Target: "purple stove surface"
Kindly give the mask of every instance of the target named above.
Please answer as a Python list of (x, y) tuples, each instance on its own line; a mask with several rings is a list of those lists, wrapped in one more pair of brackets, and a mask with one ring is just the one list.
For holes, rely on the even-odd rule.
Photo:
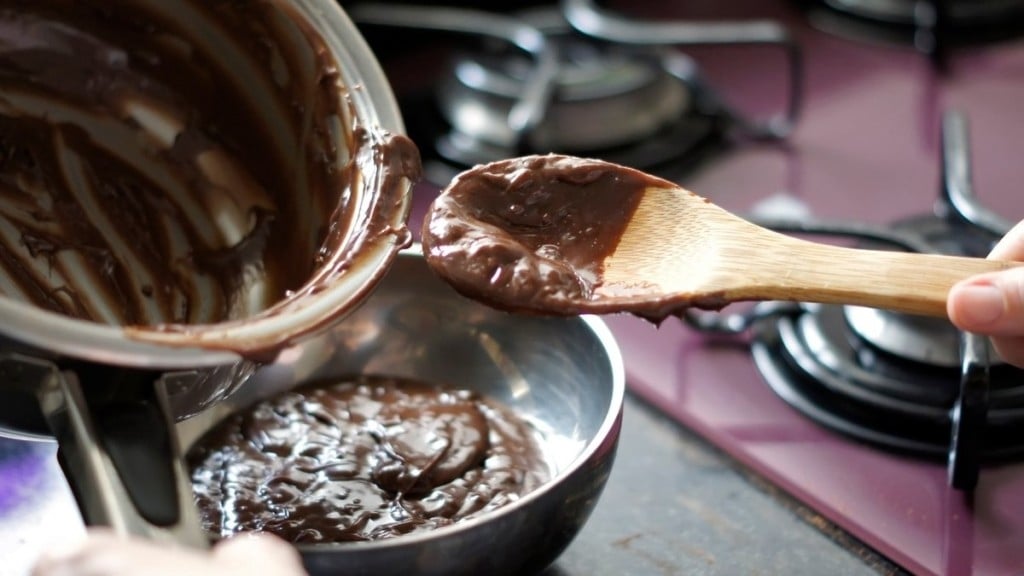
[(1019, 552), (1024, 541), (1024, 518), (1018, 512), (1024, 504), (1024, 464), (983, 470), (972, 508), (963, 494), (948, 487), (945, 466), (894, 455), (849, 441), (809, 421), (785, 404), (765, 385), (742, 344), (710, 342), (678, 324), (667, 323), (657, 330), (645, 322), (625, 317), (607, 318), (626, 357), (628, 378), (633, 390), (898, 564), (917, 574), (982, 575), (1017, 574), (1024, 570), (1024, 559)]
[[(910, 48), (853, 41), (814, 28), (790, 2), (762, 2), (649, 4), (647, 12), (631, 4), (634, 13), (658, 17), (775, 18), (791, 26), (805, 50), (806, 82), (804, 115), (787, 145), (741, 145), (686, 176), (680, 183), (731, 211), (748, 212), (770, 204), (801, 205), (817, 217), (880, 224), (930, 212), (940, 189), (940, 124), (943, 111), (957, 108), (969, 119), (974, 189), (983, 203), (1012, 222), (1024, 218), (1024, 198), (1018, 187), (1024, 172), (1020, 150), (1024, 143), (1024, 40), (952, 52), (950, 73), (940, 74), (926, 57)], [(973, 501), (948, 486), (946, 465), (893, 454), (851, 440), (816, 425), (782, 401), (762, 379), (743, 340), (707, 337), (671, 319), (659, 327), (628, 315), (605, 318), (620, 341), (631, 390), (914, 574), (992, 576), (1024, 573), (1024, 463), (983, 469)], [(774, 62), (760, 54), (753, 58), (742, 48), (709, 48), (690, 51), (714, 86), (740, 108), (767, 115), (779, 107), (772, 102), (780, 87)], [(413, 218), (417, 225), (434, 188), (424, 185)]]
[(43, 550), (74, 542), (85, 533), (72, 495), (60, 472), (55, 456), (56, 448), (52, 443), (0, 441), (0, 541), (3, 554), (0, 558), (0, 576), (25, 576)]
[[(1019, 189), (1024, 170), (1020, 151), (1024, 141), (1024, 41), (955, 51), (948, 76), (939, 75), (927, 59), (908, 48), (861, 43), (817, 31), (788, 2), (729, 2), (736, 15), (777, 17), (791, 25), (804, 46), (807, 67), (805, 113), (786, 150), (772, 145), (741, 147), (713, 161), (680, 183), (731, 210), (748, 212), (770, 197), (784, 196), (805, 204), (816, 216), (880, 224), (930, 211), (939, 190), (939, 129), (942, 111), (953, 107), (966, 113), (970, 123), (975, 191), (983, 202), (1012, 222), (1024, 218), (1024, 198)], [(1024, 463), (984, 469), (972, 504), (947, 485), (945, 465), (894, 455), (849, 440), (812, 423), (783, 402), (765, 384), (743, 342), (708, 339), (677, 322), (669, 321), (658, 328), (632, 317), (608, 317), (625, 355), (629, 383), (634, 391), (905, 568), (918, 574), (1001, 575), (1024, 573)], [(764, 103), (759, 94), (773, 94), (777, 81), (734, 49), (694, 51), (708, 76), (733, 100), (755, 110)], [(678, 17), (703, 7), (708, 16), (729, 16), (710, 3), (697, 3), (697, 8), (676, 8)]]

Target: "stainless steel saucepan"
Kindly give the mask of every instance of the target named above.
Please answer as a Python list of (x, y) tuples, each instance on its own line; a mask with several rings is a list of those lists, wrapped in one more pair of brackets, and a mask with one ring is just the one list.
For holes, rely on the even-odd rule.
[[(298, 27), (290, 30), (298, 43), (297, 29), (307, 28), (322, 38), (325, 52), (335, 60), (343, 89), (326, 91), (323, 71), (309, 64), (322, 56), (317, 46), (297, 46), (300, 66), (282, 70), (284, 59), (269, 57), (261, 62), (244, 59), (227, 38), (219, 38), (217, 24), (187, 0), (135, 0), (161, 16), (151, 27), (172, 42), (175, 30), (194, 32), (199, 40), (193, 48), (223, 71), (251, 81), (259, 121), (288, 123), (295, 111), (313, 102), (292, 102), (282, 106), (258, 93), (262, 85), (249, 75), (263, 67), (273, 82), (305, 82), (323, 98), (337, 98), (342, 113), (330, 119), (336, 154), (325, 163), (354, 166), (347, 188), (338, 190), (335, 204), (315, 221), (302, 219), (311, 210), (299, 184), (282, 213), (292, 213), (290, 226), (279, 226), (280, 233), (315, 238), (317, 225), (346, 249), (361, 243), (359, 258), (314, 269), (307, 284), (290, 294), (285, 309), (239, 321), (202, 325), (193, 330), (137, 330), (77, 319), (43, 309), (15, 298), (0, 296), (0, 434), (59, 441), (59, 457), (87, 524), (109, 525), (126, 532), (202, 546), (208, 541), (199, 528), (189, 481), (171, 423), (195, 414), (228, 396), (277, 350), (323, 330), (327, 321), (369, 295), (407, 239), (410, 182), (418, 176), (418, 158), (405, 164), (408, 173), (386, 173), (379, 161), (382, 146), (404, 130), (391, 91), (374, 57), (345, 13), (334, 0), (278, 0), (281, 11), (292, 15)], [(275, 134), (281, 149), (299, 151), (307, 144), (300, 130), (294, 140)], [(313, 241), (295, 259), (331, 261)], [(130, 1), (96, 1), (95, 13), (100, 15)], [(135, 114), (133, 128), (145, 130), (153, 118)], [(297, 165), (292, 175), (298, 184), (314, 177)], [(374, 221), (385, 232), (367, 240), (363, 235)], [(162, 135), (140, 135), (141, 146)]]

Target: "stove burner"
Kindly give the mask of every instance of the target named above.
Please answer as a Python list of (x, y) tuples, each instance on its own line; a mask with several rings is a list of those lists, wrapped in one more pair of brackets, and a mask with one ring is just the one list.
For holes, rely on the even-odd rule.
[[(781, 139), (791, 131), (799, 110), (802, 76), (801, 51), (782, 26), (770, 21), (690, 23), (634, 21), (599, 9), (589, 0), (566, 0), (559, 6), (523, 10), (512, 15), (448, 7), (427, 7), (368, 3), (352, 6), (348, 12), (358, 24), (455, 33), (474, 40), (455, 52), (434, 92), (428, 96), (397, 94), (410, 137), (424, 150), (427, 179), (444, 182), (464, 167), (524, 154), (552, 152), (600, 158), (666, 175), (662, 168), (682, 169), (735, 138)], [(776, 118), (755, 121), (726, 105), (701, 78), (693, 61), (677, 49), (681, 46), (706, 44), (780, 47), (786, 52), (789, 69), (786, 109)]]
[[(933, 458), (948, 458), (953, 430), (953, 411), (960, 393), (961, 367), (919, 362), (890, 354), (861, 339), (845, 321), (842, 307), (806, 305), (798, 315), (784, 317), (759, 331), (753, 346), (754, 359), (772, 389), (791, 405), (820, 424), (863, 441), (900, 452)], [(987, 462), (1024, 457), (1024, 371), (1002, 364), (991, 366), (989, 406), (987, 417), (986, 443), (981, 447), (982, 460)]]
[(653, 166), (677, 157), (715, 131), (715, 111), (701, 109), (695, 99), (699, 89), (694, 65), (680, 53), (610, 45), (574, 33), (560, 13), (548, 10), (523, 13), (521, 19), (542, 32), (558, 56), (544, 122), (523, 136), (506, 120), (529, 87), (533, 62), (523, 55), (495, 52), (462, 55), (456, 60), (439, 93), (440, 108), (452, 129), (438, 140), (438, 152), (455, 163), (469, 165), (530, 152), (556, 151), (578, 155), (599, 155), (608, 160), (629, 165)]
[(945, 13), (954, 29), (984, 28), (1007, 25), (1006, 17), (1020, 17), (1024, 8), (1024, 3), (1017, 0), (824, 0), (817, 0), (822, 4), (836, 11), (885, 24), (909, 26), (932, 25)]
[[(772, 389), (783, 399), (817, 423), (862, 441), (898, 452), (947, 460), (951, 486), (966, 490), (974, 489), (981, 464), (1024, 457), (1024, 371), (995, 359), (987, 339), (959, 331), (945, 319), (926, 318), (861, 307), (766, 302), (741, 315), (688, 314), (684, 319), (700, 330), (737, 333), (751, 329), (753, 360)], [(976, 200), (971, 185), (966, 118), (952, 111), (943, 118), (942, 141), (943, 190), (933, 214), (907, 219), (882, 229), (848, 223), (767, 221), (763, 218), (751, 218), (763, 226), (787, 232), (859, 238), (864, 248), (895, 249), (982, 257), (1011, 226)]]
[[(954, 428), (954, 423), (967, 413), (961, 410), (965, 337), (947, 320), (914, 316), (861, 307), (805, 305), (798, 312), (762, 325), (753, 345), (754, 359), (770, 386), (790, 404), (820, 424), (872, 444), (925, 457), (954, 457), (978, 463), (1024, 457), (1024, 371), (998, 362), (984, 361), (987, 412), (979, 414), (986, 440), (974, 454), (956, 450), (967, 441), (976, 442), (976, 432)], [(977, 256), (986, 254), (998, 237), (990, 231), (947, 217), (927, 215), (892, 224), (894, 234), (915, 237), (933, 252)], [(972, 404), (969, 418), (979, 417)], [(881, 248), (877, 243), (866, 243), (867, 248)], [(969, 475), (956, 481), (971, 482)]]
[(915, 46), (919, 50), (932, 56), (941, 64), (949, 47), (991, 42), (1021, 35), (1024, 22), (1024, 0), (800, 0), (811, 16), (813, 22), (821, 28), (858, 39), (870, 39)]
[[(951, 412), (960, 392), (962, 334), (946, 320), (859, 307), (809, 305), (800, 307), (800, 313), (780, 319), (777, 325), (769, 328), (755, 340), (754, 358), (774, 390), (804, 413), (823, 424), (863, 440), (902, 451), (928, 456), (947, 456), (951, 435)], [(890, 228), (895, 237), (912, 237), (930, 252), (978, 256), (987, 253), (996, 238), (991, 232), (935, 215), (926, 215), (894, 223)], [(1002, 365), (998, 372), (1006, 380), (992, 385), (1010, 390), (1024, 372)], [(1024, 452), (1024, 441), (1007, 441), (1006, 445), (989, 445), (996, 454)], [(876, 242), (863, 242), (864, 247), (879, 249), (886, 247)], [(999, 417), (1001, 413), (993, 410), (989, 415)], [(1018, 392), (1024, 397), (1024, 383)]]

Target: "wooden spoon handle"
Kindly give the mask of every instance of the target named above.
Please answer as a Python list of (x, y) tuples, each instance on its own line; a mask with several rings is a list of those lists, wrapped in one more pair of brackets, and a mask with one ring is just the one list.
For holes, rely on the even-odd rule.
[(958, 281), (977, 274), (1007, 269), (1024, 263), (940, 255), (857, 249), (796, 241), (798, 245), (786, 258), (785, 262), (776, 262), (774, 271), (764, 270), (772, 278), (765, 277), (761, 297), (765, 299), (860, 305), (928, 316), (946, 316), (946, 302), (949, 290)]

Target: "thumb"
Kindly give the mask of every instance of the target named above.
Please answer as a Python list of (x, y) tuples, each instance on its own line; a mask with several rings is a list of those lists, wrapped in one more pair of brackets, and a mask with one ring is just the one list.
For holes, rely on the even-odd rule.
[(295, 548), (283, 540), (271, 535), (254, 533), (237, 535), (216, 545), (213, 551), (214, 557), (222, 567), (228, 569), (224, 574), (272, 574), (276, 576), (307, 576), (300, 556)]
[(1016, 267), (1007, 270), (975, 276), (957, 284), (951, 289), (947, 299), (947, 312), (951, 321), (960, 329), (990, 336), (1024, 336), (1024, 267)]

